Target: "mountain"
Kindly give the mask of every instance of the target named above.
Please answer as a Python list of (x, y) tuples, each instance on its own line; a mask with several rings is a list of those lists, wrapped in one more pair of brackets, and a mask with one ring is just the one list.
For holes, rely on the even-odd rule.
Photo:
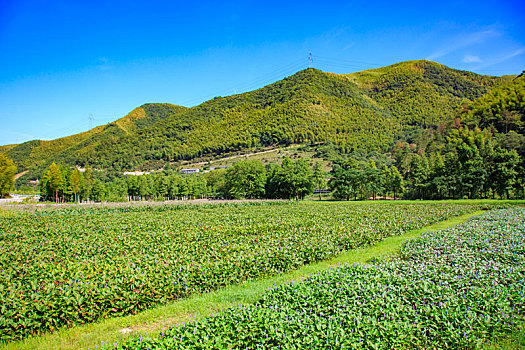
[(466, 122), (484, 128), (494, 126), (498, 132), (505, 133), (512, 131), (524, 133), (525, 129), (525, 73), (522, 74), (507, 84), (498, 87), (476, 100), (464, 110), (463, 117)]
[(233, 151), (295, 143), (321, 143), (330, 141), (339, 145), (344, 152), (359, 149), (386, 151), (400, 136), (419, 128), (437, 126), (456, 116), (462, 105), (468, 104), (509, 81), (512, 77), (491, 77), (452, 69), (437, 63), (423, 60), (398, 63), (387, 67), (342, 75), (327, 73), (314, 69), (306, 69), (275, 83), (254, 91), (226, 97), (218, 97), (192, 108), (188, 108), (166, 104), (147, 104), (136, 109), (127, 116), (114, 122), (77, 135), (51, 141), (32, 141), (17, 145), (4, 146), (4, 151), (19, 165), (19, 171), (28, 170), (27, 179), (36, 176), (53, 161), (71, 165), (90, 165), (96, 168), (120, 171), (142, 168), (160, 168), (168, 162), (187, 160), (206, 155), (218, 156)]
[(184, 111), (186, 107), (164, 103), (162, 104), (146, 104), (135, 109), (125, 116), (107, 125), (96, 127), (88, 131), (50, 141), (35, 140), (16, 145), (1, 146), (0, 151), (5, 153), (16, 162), (19, 172), (30, 170), (24, 177), (29, 180), (38, 178), (42, 170), (49, 166), (53, 161), (72, 165), (81, 165), (78, 161), (84, 154), (90, 153), (92, 149), (96, 149), (108, 144), (118, 144), (118, 140), (128, 135), (135, 134), (140, 130), (149, 127), (162, 119), (174, 114)]

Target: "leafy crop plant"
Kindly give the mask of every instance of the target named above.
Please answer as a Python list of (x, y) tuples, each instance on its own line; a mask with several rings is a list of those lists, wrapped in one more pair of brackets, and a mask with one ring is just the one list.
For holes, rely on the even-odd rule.
[(230, 308), (220, 312), (212, 317), (169, 329), (157, 338), (142, 337), (117, 346), (123, 349), (395, 349), (478, 349), (499, 335), (512, 332), (525, 317), (525, 208), (515, 208), (488, 212), (463, 224), (447, 230), (424, 235), (408, 242), (397, 259), (365, 265), (340, 266), (300, 281), (277, 286), (270, 290), (255, 304)]

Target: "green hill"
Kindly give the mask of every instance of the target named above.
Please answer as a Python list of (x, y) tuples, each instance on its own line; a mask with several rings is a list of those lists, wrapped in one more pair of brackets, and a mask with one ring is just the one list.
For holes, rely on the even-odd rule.
[(50, 141), (35, 140), (16, 145), (2, 146), (5, 153), (16, 162), (19, 172), (30, 170), (23, 178), (27, 180), (39, 178), (41, 172), (53, 162), (75, 165), (85, 165), (78, 161), (84, 154), (109, 143), (117, 145), (120, 139), (128, 135), (135, 134), (140, 130), (146, 128), (171, 115), (182, 111), (187, 108), (168, 104), (146, 104), (133, 110), (126, 116), (106, 125), (96, 127), (86, 132)]
[(506, 133), (512, 130), (522, 134), (525, 130), (525, 74), (523, 73), (507, 84), (494, 89), (485, 95), (475, 101), (464, 111), (463, 116), (466, 122), (484, 128), (493, 126), (498, 132)]
[(27, 178), (34, 177), (53, 161), (73, 165), (83, 165), (87, 163), (96, 168), (120, 171), (141, 168), (160, 168), (168, 162), (189, 160), (206, 155), (217, 156), (234, 151), (296, 143), (321, 143), (329, 141), (338, 144), (344, 152), (360, 149), (386, 151), (400, 135), (414, 129), (438, 125), (453, 118), (463, 104), (467, 104), (509, 81), (508, 77), (492, 77), (451, 69), (440, 64), (427, 61), (409, 61), (378, 69), (343, 75), (322, 72), (315, 69), (306, 69), (275, 83), (254, 91), (226, 97), (217, 97), (191, 109), (167, 104), (147, 104), (136, 109), (127, 116), (112, 123), (80, 134), (52, 141), (31, 141), (17, 146), (5, 146), (6, 153), (18, 163), (19, 171), (31, 169)]
[(454, 70), (437, 63), (423, 60), (404, 62), (387, 67), (351, 74), (362, 88), (366, 90), (369, 96), (391, 112), (402, 124), (421, 126), (437, 125), (447, 119), (457, 115), (458, 107), (463, 103), (474, 100), (484, 95), (493, 88), (509, 81), (512, 77), (499, 78), (480, 75), (465, 71)]

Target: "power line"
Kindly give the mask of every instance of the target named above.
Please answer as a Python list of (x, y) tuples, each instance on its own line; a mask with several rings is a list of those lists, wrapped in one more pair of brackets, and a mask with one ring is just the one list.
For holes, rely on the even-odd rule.
[[(227, 96), (255, 90), (295, 73), (304, 68), (304, 59), (299, 59), (282, 66), (280, 66), (260, 76), (225, 89), (219, 90), (212, 94), (205, 95), (180, 102), (181, 105), (187, 105), (191, 106), (211, 99), (218, 96)], [(323, 68), (330, 69), (339, 68), (337, 69), (363, 70), (381, 66), (381, 64), (356, 60), (352, 60), (333, 58), (316, 55), (316, 60)], [(313, 54), (309, 51), (307, 64), (306, 68), (313, 68)]]
[(329, 69), (334, 68), (339, 68), (353, 70), (364, 70), (372, 68), (382, 66), (378, 64), (376, 65), (372, 63), (361, 63), (357, 61), (353, 61), (336, 59), (321, 57), (316, 57), (318, 62)]
[(316, 54), (316, 58), (330, 61), (356, 65), (361, 66), (367, 67), (374, 66), (382, 66), (382, 64), (368, 61), (364, 61), (347, 59), (343, 59), (330, 57), (318, 56)]
[(281, 79), (285, 75), (289, 75), (295, 73), (304, 67), (303, 59), (299, 59), (283, 66), (280, 66), (273, 70), (253, 79), (243, 82), (225, 89), (222, 89), (216, 92), (212, 95), (209, 94), (198, 98), (194, 98), (182, 102), (183, 105), (192, 105), (197, 102), (206, 101), (217, 96), (228, 95), (246, 92), (269, 84)]

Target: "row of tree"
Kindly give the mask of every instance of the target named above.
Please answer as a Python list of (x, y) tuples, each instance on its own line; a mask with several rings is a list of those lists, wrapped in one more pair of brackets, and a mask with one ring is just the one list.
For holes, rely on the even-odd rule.
[(71, 202), (90, 201), (90, 198), (94, 200), (100, 199), (103, 186), (104, 186), (100, 180), (94, 180), (91, 169), (88, 166), (83, 173), (77, 168), (72, 169), (68, 167), (60, 166), (53, 162), (46, 171), (42, 174), (40, 182), (40, 195), (43, 200), (58, 202)]
[(334, 197), (338, 199), (363, 199), (381, 197), (402, 197), (406, 199), (432, 199), (525, 198), (525, 160), (514, 147), (504, 147), (501, 136), (498, 141), (488, 130), (458, 126), (448, 131), (444, 137), (426, 133), (420, 136), (427, 140), (418, 144), (411, 144), (404, 142), (398, 142), (387, 157), (367, 156), (358, 155), (335, 159), (329, 184)]
[(486, 129), (482, 131), (478, 128), (459, 127), (451, 130), (448, 134), (445, 141), (441, 143), (431, 142), (425, 147), (420, 147), (413, 151), (406, 145), (397, 145), (392, 153), (397, 164), (407, 183), (407, 198), (433, 199), (486, 198), (523, 198), (525, 183), (525, 164), (523, 158), (514, 147), (505, 147), (505, 142), (495, 139), (491, 133)]
[(334, 198), (346, 200), (354, 199), (354, 200), (371, 198), (375, 199), (379, 196), (384, 198), (391, 197), (395, 199), (402, 195), (405, 189), (403, 178), (394, 164), (389, 168), (385, 164), (379, 169), (374, 161), (359, 161), (353, 158), (337, 160), (333, 166), (332, 175), (329, 184)]
[(311, 167), (306, 160), (300, 159), (295, 162), (286, 157), (281, 164), (272, 164), (265, 166), (258, 160), (241, 161), (226, 169), (220, 169), (196, 175), (182, 175), (171, 169), (140, 176), (126, 176), (106, 182), (97, 179), (88, 167), (85, 172), (52, 164), (42, 177), (41, 194), (44, 199), (60, 202), (65, 201), (102, 201), (164, 200), (201, 198), (248, 199), (303, 199), (315, 190), (320, 192), (328, 187), (335, 199), (354, 200), (384, 198), (431, 199), (494, 198), (525, 198), (525, 163), (516, 150), (497, 146), (492, 134), (486, 130), (457, 127), (449, 131), (440, 143), (435, 140), (419, 146), (401, 142), (396, 143), (389, 155), (384, 157), (356, 156), (343, 156), (340, 152), (333, 161), (333, 167), (327, 183), (327, 175), (318, 163)]
[(105, 183), (96, 178), (96, 174), (89, 167), (82, 171), (77, 168), (71, 168), (59, 166), (54, 163), (42, 174), (40, 185), (40, 192), (43, 200), (58, 202), (113, 201), (162, 200), (210, 198), (239, 199), (260, 199), (264, 198), (285, 199), (301, 199), (312, 193), (314, 189), (322, 189), (326, 185), (325, 174), (317, 162), (312, 169), (306, 161), (302, 159), (293, 162), (289, 158), (285, 158), (282, 164), (272, 164), (266, 167), (259, 160), (250, 160), (238, 162), (228, 169), (220, 169), (205, 173), (194, 175), (182, 175), (172, 170), (168, 170), (139, 176), (124, 176)]

